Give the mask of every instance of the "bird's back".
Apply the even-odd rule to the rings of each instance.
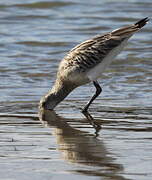
[[[120,52],[126,44],[127,40],[136,32],[142,28],[147,22],[149,18],[144,18],[146,19],[141,20],[136,23],[132,25],[120,28],[113,31],[104,35],[99,35],[78,45],[71,50],[65,57],[61,63],[60,66],[59,71],[68,71],[76,73],[82,73],[85,75],[87,75],[90,80],[91,81],[96,79],[100,76],[103,71],[111,62],[116,55],[120,53]]]

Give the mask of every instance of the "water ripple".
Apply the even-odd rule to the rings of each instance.
[[[72,179],[83,178],[88,179],[92,178],[113,179],[134,179],[151,180],[152,174],[151,164],[152,148],[150,143],[152,128],[152,73],[151,69],[152,65],[151,57],[152,31],[152,24],[151,22],[144,28],[130,39],[129,44],[124,50],[103,74],[102,78],[99,81],[103,89],[101,96],[91,105],[90,112],[95,122],[102,126],[99,136],[95,139],[95,131],[80,111],[91,97],[94,92],[94,88],[90,83],[73,91],[56,109],[56,113],[46,114],[45,118],[41,119],[42,125],[38,118],[38,106],[39,100],[51,87],[55,80],[57,67],[60,61],[70,49],[79,43],[98,34],[108,32],[121,26],[136,22],[141,18],[151,15],[152,4],[150,0],[146,0],[142,2],[135,0],[119,1],[121,0],[83,1],[79,0],[67,1],[62,0],[56,1],[29,0],[22,2],[19,0],[6,0],[0,2],[1,27],[0,30],[0,51],[1,55],[0,64],[0,74],[1,78],[0,89],[0,160],[0,173],[2,179],[27,179],[31,178],[42,179],[65,179],[70,177]]]

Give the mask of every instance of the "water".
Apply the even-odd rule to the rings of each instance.
[[[87,1],[74,0],[68,1],[58,1],[28,0],[24,2],[19,0],[6,0],[0,2],[0,52],[1,56],[0,63],[0,75],[1,79],[0,90],[0,180],[19,180],[21,176],[23,180],[32,179],[76,179],[80,178],[84,180],[100,179],[105,180],[109,179],[118,180],[152,180],[152,174],[152,69],[151,53],[152,35],[152,27],[151,23],[145,26],[140,32],[133,36],[128,45],[124,50],[104,73],[100,81],[103,88],[103,92],[99,98],[91,105],[90,112],[96,122],[102,124],[102,129],[99,133],[99,137],[95,137],[95,131],[80,110],[89,99],[94,92],[94,87],[90,84],[77,89],[65,100],[56,108],[56,112],[43,112],[43,116],[39,120],[38,115],[38,103],[41,96],[47,92],[54,82],[58,64],[65,54],[69,50],[77,44],[97,34],[107,32],[124,25],[133,23],[144,17],[151,16],[152,2],[149,0],[143,2],[135,0],[121,1],[117,0]]]

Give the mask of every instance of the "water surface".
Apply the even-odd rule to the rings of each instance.
[[[24,2],[19,0],[5,0],[0,3],[0,40],[0,52],[1,56],[0,63],[0,75],[1,79],[0,88],[0,172],[0,179],[5,180],[31,179],[76,179],[80,178],[88,180],[92,179],[135,180],[151,180],[152,176],[152,72],[152,55],[151,51],[152,47],[152,27],[151,22],[138,33],[131,38],[128,45],[125,49],[109,67],[103,74],[102,78],[99,81],[102,86],[103,91],[99,98],[91,105],[90,112],[96,122],[103,125],[98,137],[95,137],[95,131],[80,110],[86,103],[95,91],[94,87],[90,84],[78,88],[73,92],[52,112],[43,112],[39,121],[38,112],[38,103],[41,96],[47,92],[54,82],[57,68],[60,61],[70,49],[79,43],[100,33],[105,33],[121,26],[133,23],[144,17],[151,16],[152,2],[149,0],[142,2],[135,0],[121,1],[117,0],[99,1],[62,0],[58,1],[45,0],[28,0]]]

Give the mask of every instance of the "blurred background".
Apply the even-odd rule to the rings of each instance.
[[[49,148],[55,145],[53,136],[49,134],[50,129],[45,128],[37,121],[38,105],[40,98],[50,89],[54,82],[58,65],[69,50],[79,43],[101,33],[105,33],[111,31],[116,28],[133,23],[143,18],[152,16],[152,1],[150,0],[82,0],[28,0],[24,1],[20,0],[6,0],[0,2],[0,98],[0,131],[1,135],[0,156],[2,159],[0,166],[6,166],[6,170],[10,168],[10,175],[0,169],[3,180],[11,177],[15,179],[19,179],[20,173],[14,175],[11,170],[15,164],[8,165],[11,158],[17,159],[15,163],[19,161],[18,156],[25,162],[25,150],[28,161],[36,162],[33,157],[37,157],[35,150],[41,149],[40,154],[46,158],[50,157]],[[120,179],[151,179],[152,175],[150,160],[152,156],[151,145],[147,145],[151,139],[152,121],[152,24],[151,22],[130,39],[128,45],[124,50],[103,74],[102,78],[99,81],[103,89],[102,95],[92,104],[90,111],[97,120],[104,119],[105,127],[101,133],[108,147],[108,150],[114,152],[116,155],[108,155],[118,160],[119,164],[123,165],[125,170],[119,169],[121,175]],[[94,92],[94,87],[89,84],[74,90],[55,110],[65,118],[70,118],[73,123],[77,120],[83,120],[83,116],[80,112],[80,108],[82,108],[90,98]],[[71,170],[71,176],[73,168],[69,165],[66,170],[66,163],[62,161],[58,151],[55,146],[52,157],[56,164],[61,163],[61,171],[56,171],[61,175]],[[103,179],[107,176],[103,174],[89,176],[89,171],[86,166],[87,173],[82,178],[87,179],[97,178]],[[132,147],[137,150],[131,159],[127,159],[132,152]],[[47,167],[45,168],[43,180],[51,177],[45,174]],[[36,171],[41,170],[41,164],[35,167]],[[132,170],[133,161],[138,168]],[[33,133],[38,135],[38,140],[33,138]],[[26,176],[22,179],[28,179],[26,172],[20,172]],[[32,178],[36,177],[32,170],[30,175]],[[95,131],[89,128],[87,132],[92,133]],[[123,129],[126,136],[122,136]],[[119,179],[116,175],[112,179]],[[116,147],[119,143],[124,145]],[[10,147],[10,142],[15,143]],[[142,159],[138,158],[142,153]],[[140,142],[133,144],[139,139]],[[73,174],[73,177],[80,177]],[[27,167],[26,163],[23,169]],[[42,175],[38,178],[42,179]],[[16,155],[16,148],[18,150]],[[42,163],[44,168],[46,166]]]

